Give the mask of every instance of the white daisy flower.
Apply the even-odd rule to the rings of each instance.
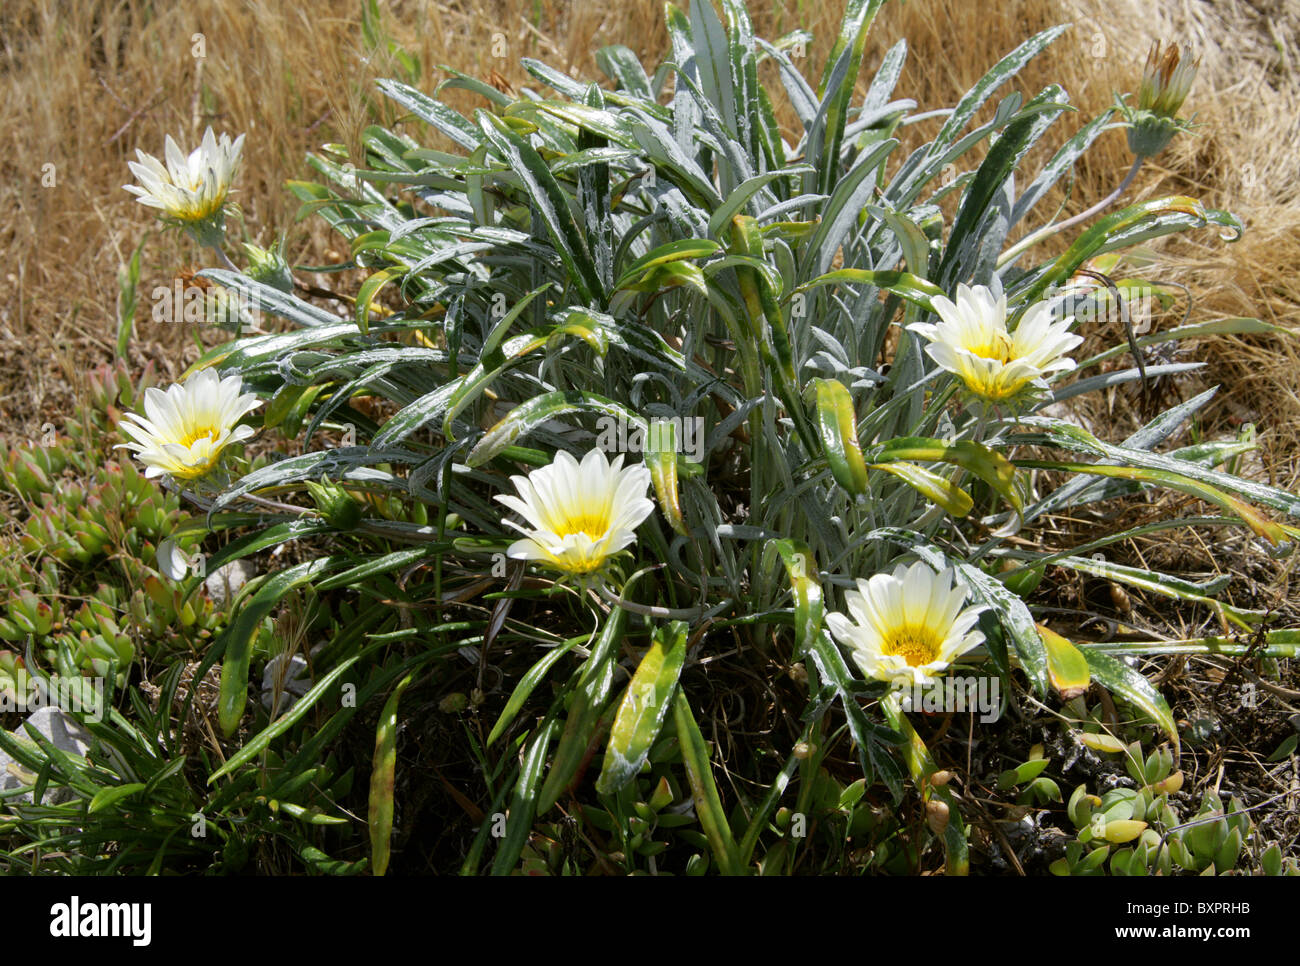
[[[524,518],[528,527],[509,520],[503,521],[526,536],[512,544],[507,552],[511,558],[536,560],[567,574],[584,575],[601,570],[609,557],[636,541],[635,530],[653,510],[653,502],[645,496],[652,477],[644,464],[623,468],[621,454],[610,463],[599,449],[592,449],[579,464],[571,454],[560,450],[553,462],[524,476],[510,477],[519,495],[497,494],[494,498]]]
[[[199,147],[186,156],[169,134],[165,140],[165,165],[156,158],[137,149],[138,162],[127,162],[140,185],[126,185],[124,189],[136,195],[140,203],[160,210],[167,217],[186,223],[203,222],[218,214],[223,208],[230,190],[244,140],[243,133],[232,142],[228,134],[222,134],[219,142],[209,126]]]
[[[1007,304],[1005,295],[983,286],[970,287],[959,283],[956,303],[942,296],[932,299],[941,323],[913,323],[909,328],[930,341],[926,351],[939,366],[959,377],[973,394],[994,403],[1008,400],[1030,387],[1046,388],[1045,376],[1052,372],[1073,370],[1075,362],[1064,355],[1082,342],[1082,337],[1071,333],[1072,317],[1053,322],[1048,302],[1037,303],[1026,312],[1013,332],[1007,330]]]
[[[165,474],[182,480],[202,477],[215,466],[226,446],[246,440],[256,432],[252,426],[235,426],[239,419],[262,403],[254,394],[242,394],[242,380],[237,374],[221,379],[214,370],[206,369],[193,375],[183,384],[174,384],[164,392],[152,387],[146,390],[144,401],[145,417],[131,412],[118,425],[133,441],[119,446],[131,449],[146,467],[146,478]]]
[[[949,567],[938,575],[919,560],[909,568],[900,564],[892,574],[877,574],[869,580],[857,580],[857,590],[846,591],[845,598],[852,620],[838,612],[827,613],[826,622],[834,637],[847,649],[865,676],[908,686],[932,684],[954,659],[985,642],[983,634],[973,628],[983,607],[977,605],[963,608],[967,600],[966,588],[954,581],[954,571]]]

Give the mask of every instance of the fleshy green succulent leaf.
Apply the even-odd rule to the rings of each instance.
[[[1048,678],[1051,684],[1064,702],[1085,693],[1091,682],[1091,672],[1085,656],[1071,641],[1040,623],[1037,628],[1046,650]]]
[[[1148,715],[1169,737],[1174,744],[1176,755],[1179,745],[1179,736],[1172,713],[1166,700],[1144,675],[1113,657],[1086,646],[1080,647],[1091,669],[1093,680],[1105,687]]]

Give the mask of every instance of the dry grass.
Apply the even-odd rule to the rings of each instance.
[[[292,261],[318,264],[333,243],[313,219],[299,224],[283,181],[309,176],[302,156],[325,141],[356,145],[366,122],[395,119],[372,81],[399,72],[391,58],[362,45],[359,0],[318,0],[310,4],[206,0],[1,0],[0,5],[0,130],[9,134],[0,154],[0,252],[0,423],[9,435],[36,437],[43,422],[65,418],[89,368],[114,354],[118,268],[145,238],[133,363],[153,359],[166,376],[178,373],[198,352],[188,335],[148,322],[147,293],[202,257],[186,239],[158,232],[150,213],[122,189],[136,147],[159,154],[165,133],[193,143],[204,127],[248,133],[238,195],[248,239],[267,244],[287,232]],[[1199,137],[1182,139],[1142,173],[1128,200],[1183,192],[1238,213],[1248,228],[1242,240],[1226,247],[1209,231],[1159,245],[1144,275],[1189,286],[1194,321],[1240,314],[1300,328],[1300,176],[1295,157],[1300,137],[1299,18],[1293,0],[913,0],[888,3],[874,30],[862,84],[896,38],[908,36],[912,54],[897,93],[928,109],[952,105],[999,57],[1035,31],[1068,20],[1077,27],[1021,74],[1016,86],[1029,95],[1054,81],[1070,92],[1081,119],[1065,121],[1045,151],[1135,83],[1150,39],[1189,40],[1202,56],[1202,71],[1188,105],[1201,124]],[[604,44],[624,43],[650,64],[665,54],[660,0],[600,4],[554,0],[380,0],[393,39],[419,57],[425,91],[444,79],[439,62],[516,85],[527,81],[517,59],[534,56],[581,76],[599,78],[593,52]],[[1225,386],[1209,415],[1211,433],[1255,420],[1265,446],[1255,470],[1292,489],[1300,478],[1300,355],[1289,339],[1224,339],[1191,347],[1191,355],[1210,363],[1203,381]],[[398,769],[408,820],[398,822],[409,857],[435,845],[459,863],[470,826],[418,776],[434,773],[447,789],[477,782],[476,765],[440,716],[425,715],[413,766]],[[793,727],[785,669],[773,665],[762,677],[719,661],[714,696],[696,707],[701,719],[719,723],[722,760],[744,764],[748,745]],[[1242,535],[1221,530],[1132,544],[1133,562],[1171,569],[1227,569],[1247,577],[1251,595],[1278,576]],[[1171,613],[1156,600],[1117,598],[1114,585],[1078,580],[1063,571],[1050,577],[1058,603],[1130,621],[1128,609],[1168,618],[1171,637],[1216,631],[1199,607]],[[808,61],[820,66],[844,8],[844,0],[750,0],[757,30],[768,38],[805,26],[817,37]],[[1069,215],[1106,196],[1131,164],[1122,132],[1106,133],[1054,201]],[[1157,506],[1134,503],[1117,519],[1052,520],[1059,547],[1078,541],[1081,531],[1136,525],[1146,513],[1166,514],[1179,496]],[[1203,662],[1174,662],[1163,687],[1179,691],[1179,711],[1215,701]],[[982,770],[994,775],[1039,734],[1011,730],[984,745]],[[1233,749],[1276,747],[1281,719],[1256,722],[1236,711]],[[966,775],[970,748],[956,735],[925,734],[940,763]],[[1119,394],[1091,416],[1116,434],[1137,417]],[[1224,780],[1220,758],[1188,767],[1191,788]],[[1284,842],[1294,837],[1294,812],[1278,808],[1269,834]],[[1286,573],[1262,599],[1237,600],[1245,606],[1269,606],[1287,598]],[[737,706],[750,708],[746,733],[730,730]],[[373,728],[354,750],[358,761],[369,761]],[[450,102],[468,110],[476,99],[450,90]],[[1186,307],[1180,305],[1158,324],[1176,325]],[[836,756],[846,776],[857,774],[844,751]],[[202,34],[206,57],[193,56],[194,34]],[[1118,332],[1092,334],[1111,344]]]
[[[148,212],[121,189],[135,146],[157,154],[166,132],[194,140],[205,125],[248,135],[238,197],[249,238],[268,243],[287,230],[293,256],[308,263],[330,243],[310,222],[296,225],[283,181],[304,176],[303,153],[328,140],[354,145],[369,118],[393,119],[373,90],[374,78],[397,73],[390,57],[362,45],[359,0],[323,0],[308,7],[263,2],[159,4],[138,0],[12,0],[0,9],[0,130],[13,133],[0,159],[0,202],[9,216],[0,227],[0,349],[7,377],[0,384],[0,415],[11,432],[28,434],[65,413],[86,369],[112,355],[118,270],[145,234],[143,293],[165,283],[197,257],[187,240],[157,232]],[[1132,88],[1148,42],[1157,36],[1189,40],[1204,60],[1190,103],[1202,125],[1199,138],[1182,138],[1142,174],[1130,198],[1185,192],[1239,213],[1248,226],[1244,240],[1226,247],[1207,231],[1163,246],[1149,274],[1191,286],[1193,319],[1245,314],[1292,326],[1300,320],[1300,283],[1291,267],[1300,260],[1300,181],[1293,152],[1300,130],[1294,54],[1300,18],[1283,0],[1170,0],[1154,5],[1142,0],[1022,0],[995,5],[958,0],[915,0],[887,4],[873,32],[868,69],[899,36],[908,36],[912,54],[898,92],[927,108],[951,105],[999,56],[1037,29],[1068,20],[1077,27],[1024,72],[1018,83],[1028,94],[1053,81],[1063,84],[1086,119],[1110,103],[1113,90]],[[444,62],[473,74],[521,84],[520,56],[538,57],[582,76],[599,77],[592,52],[604,44],[625,43],[649,63],[664,54],[663,11],[657,0],[605,5],[547,0],[465,0],[448,3],[391,1],[383,4],[385,25],[399,44],[419,56],[426,90],[446,76],[433,66]],[[1260,422],[1270,472],[1284,485],[1300,477],[1300,359],[1288,339],[1225,339],[1194,350],[1211,364],[1206,380],[1226,386],[1212,419]],[[773,37],[802,25],[815,33],[810,63],[820,64],[843,10],[843,0],[816,3],[751,3],[759,34]],[[1105,134],[1059,201],[1069,213],[1106,195],[1130,163],[1123,135]],[[184,336],[148,322],[142,300],[133,361],[152,358],[173,375],[197,350]],[[450,90],[451,102],[468,109],[471,95]],[[195,34],[201,34],[205,57],[194,57]],[[1182,306],[1164,324],[1181,320]]]

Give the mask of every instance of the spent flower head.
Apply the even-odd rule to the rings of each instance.
[[[932,684],[954,659],[985,642],[983,634],[974,628],[982,606],[966,606],[967,594],[950,567],[937,574],[919,560],[910,567],[899,564],[892,573],[876,574],[868,580],[856,580],[856,589],[844,593],[850,617],[835,611],[826,615],[826,623],[835,639],[846,649],[865,676],[905,686]]]
[[[495,498],[525,519],[527,526],[508,520],[503,522],[525,535],[509,547],[508,554],[511,558],[535,560],[566,574],[578,576],[595,574],[603,569],[611,556],[636,541],[635,530],[653,510],[653,503],[645,496],[652,477],[644,464],[624,468],[622,454],[609,463],[601,449],[592,449],[580,463],[570,454],[561,450],[552,463],[525,476],[510,477],[519,495],[497,494]]]
[[[1121,99],[1119,105],[1128,122],[1128,140],[1131,151],[1139,157],[1150,157],[1160,153],[1178,131],[1190,130],[1190,122],[1179,118],[1178,114],[1187,97],[1198,70],[1200,58],[1193,60],[1190,47],[1179,48],[1175,43],[1164,47],[1158,39],[1150,47],[1139,88],[1136,108]]]
[[[990,404],[1005,403],[1035,389],[1046,388],[1045,376],[1052,372],[1073,370],[1075,362],[1064,355],[1082,342],[1082,338],[1069,331],[1073,318],[1053,321],[1049,304],[1042,301],[1029,308],[1013,331],[1007,331],[1007,297],[984,286],[969,287],[959,283],[955,302],[941,296],[933,299],[933,307],[942,320],[938,323],[913,323],[909,328],[929,341],[927,352],[939,366],[960,378],[971,394]]]
[[[184,481],[203,477],[217,465],[225,448],[254,436],[254,427],[236,424],[243,416],[262,403],[254,394],[243,394],[241,377],[236,374],[221,379],[214,370],[206,369],[192,375],[184,384],[173,384],[165,392],[153,387],[146,389],[144,399],[145,416],[129,412],[120,423],[120,429],[133,440],[120,446],[134,451],[136,456],[146,467],[145,477],[167,475]]]

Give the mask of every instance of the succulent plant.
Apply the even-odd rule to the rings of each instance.
[[[0,585],[6,589],[6,603],[0,610],[0,641],[16,645],[19,654],[30,640],[35,655],[62,674],[115,675],[118,685],[125,681],[140,643],[155,653],[187,648],[191,642],[208,638],[221,619],[208,599],[200,595],[185,599],[180,587],[156,571],[157,546],[185,520],[178,497],[147,480],[130,459],[114,452],[114,429],[122,411],[134,405],[154,378],[150,367],[135,381],[121,362],[92,371],[86,400],[58,432],[48,428],[39,441],[16,443],[0,439],[0,488],[27,506],[29,514],[17,533],[0,538]]]

